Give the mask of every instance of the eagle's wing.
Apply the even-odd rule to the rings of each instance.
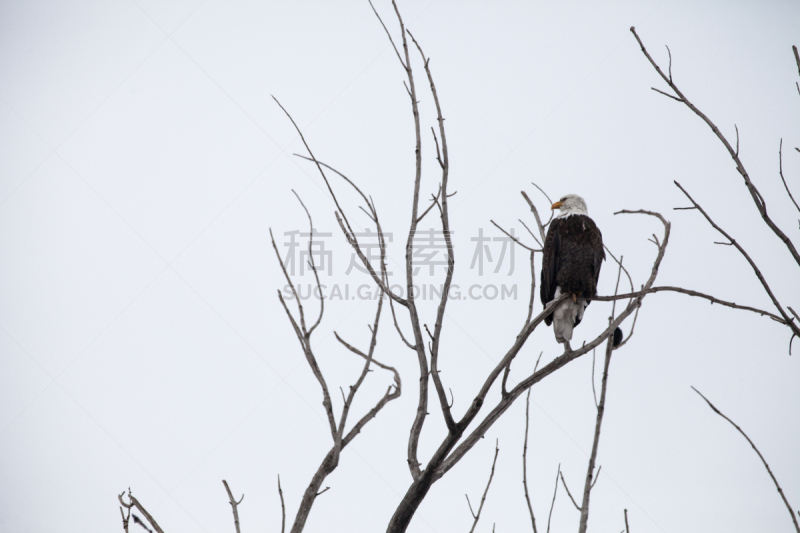
[[[592,233],[591,243],[593,254],[593,267],[595,286],[599,283],[599,278],[602,262],[605,258],[605,253],[603,245],[601,232],[595,223]]]
[[[556,218],[551,223],[548,229],[543,248],[543,262],[541,271],[540,290],[540,295],[543,306],[554,299],[556,288],[556,280],[558,272],[560,268],[560,254],[561,240],[559,235],[558,226],[562,220]],[[552,313],[545,320],[546,325],[551,325],[553,318]]]

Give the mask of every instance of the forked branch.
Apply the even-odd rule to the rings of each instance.
[[[229,502],[232,507],[232,510],[234,518],[236,533],[240,533],[240,525],[238,511],[238,505],[243,501],[244,495],[237,501],[234,497],[232,493],[226,480],[222,480],[229,498]]]
[[[156,533],[164,533],[161,528],[152,516],[132,494],[129,488],[128,493],[129,503],[125,503],[122,497],[125,493],[124,491],[118,495],[118,499],[121,505],[129,510],[134,506],[137,510],[142,513],[152,526]]]
[[[707,124],[727,150],[734,162],[737,170],[743,178],[746,186],[759,213],[766,224],[784,244],[796,262],[800,267],[800,255],[790,239],[772,220],[768,214],[765,200],[751,180],[738,154],[738,149],[735,149],[712,121],[690,101],[686,97],[673,81],[671,75],[667,76],[653,59],[646,49],[643,43],[636,32],[634,27],[629,28],[639,44],[644,55],[659,75],[675,93],[677,97],[658,91],[684,104]]]

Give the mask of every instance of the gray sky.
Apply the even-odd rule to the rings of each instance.
[[[367,2],[117,2],[0,3],[0,532],[119,531],[117,494],[129,486],[167,532],[233,531],[223,478],[246,497],[240,508],[243,531],[278,531],[281,517],[275,477],[280,473],[291,521],[304,489],[330,445],[320,393],[275,293],[285,284],[268,240],[271,227],[283,255],[293,231],[307,232],[307,221],[291,190],[303,197],[332,261],[322,283],[354,292],[369,279],[349,267],[351,252],[336,226],[332,202],[313,166],[291,155],[303,146],[270,94],[287,106],[319,157],[348,175],[373,197],[385,229],[393,234],[388,263],[399,281],[413,185],[413,124],[401,68]],[[784,138],[784,176],[800,196],[800,101],[791,44],[800,44],[798,2],[467,2],[402,0],[400,10],[431,61],[447,125],[451,162],[451,211],[459,287],[516,287],[516,298],[464,299],[448,306],[440,367],[460,416],[488,372],[511,344],[527,312],[529,272],[525,253],[501,256],[502,241],[491,241],[483,275],[472,265],[478,236],[501,237],[489,219],[526,236],[518,218],[533,222],[519,191],[525,189],[544,211],[548,204],[529,183],[534,180],[554,198],[573,191],[584,197],[612,252],[623,255],[637,285],[645,282],[656,250],[646,238],[663,230],[650,219],[613,216],[619,208],[658,210],[673,222],[670,246],[657,282],[700,290],[739,303],[772,309],[748,265],[693,211],[672,211],[686,203],[671,181],[677,179],[750,251],[785,304],[800,306],[800,285],[785,248],[763,225],[728,155],[707,127],[683,106],[650,90],[664,87],[627,30],[633,24],[657,61],[666,67],[668,43],[678,86],[733,140],[738,124],[743,160],[777,223],[797,242],[797,217],[778,180],[778,142]],[[612,359],[606,415],[598,459],[603,469],[592,495],[590,529],[617,533],[626,507],[635,532],[790,531],[788,514],[752,448],[689,389],[695,385],[747,431],[770,463],[791,503],[800,507],[800,355],[788,356],[788,331],[767,319],[667,293],[646,298],[633,340]],[[311,514],[306,531],[382,531],[410,482],[404,447],[415,408],[416,363],[384,314],[375,358],[399,368],[405,388],[346,450]],[[408,531],[441,533],[469,529],[471,519],[463,494],[479,501],[499,438],[497,470],[478,531],[526,531],[529,525],[520,477],[525,402],[519,401],[430,493]],[[528,472],[537,521],[545,522],[559,462],[573,493],[580,493],[594,429],[590,357],[583,357],[533,388]],[[339,388],[354,383],[361,365],[335,341],[333,332],[366,349],[375,301],[331,299],[312,344],[340,408]],[[430,134],[436,116],[419,61],[414,56],[422,117],[425,198],[436,190],[438,176]],[[540,351],[544,363],[561,353],[549,328],[534,333],[512,369],[512,382],[529,374]],[[434,395],[419,450],[423,463],[444,434]],[[376,370],[361,389],[354,410],[364,413],[392,380]],[[578,514],[560,488],[553,515],[554,532],[577,529]],[[596,301],[575,334],[578,344],[604,327],[609,307]],[[354,195],[333,181],[359,231],[370,226]],[[612,293],[616,271],[606,262],[599,292]],[[397,26],[387,1],[376,5],[395,36]],[[423,322],[434,323],[434,306],[422,303]],[[420,282],[440,283],[442,268],[429,277],[423,267]],[[304,288],[313,280],[296,272]]]

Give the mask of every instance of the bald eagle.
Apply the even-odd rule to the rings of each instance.
[[[605,258],[601,233],[597,226],[589,216],[584,199],[574,194],[568,194],[552,205],[551,210],[560,209],[560,214],[550,223],[543,248],[543,263],[541,273],[540,295],[543,306],[567,292],[571,297],[562,302],[544,321],[548,326],[553,323],[556,340],[570,350],[569,342],[572,338],[573,328],[581,322],[585,309],[597,294],[597,286],[602,262]],[[615,332],[615,342],[622,332]]]

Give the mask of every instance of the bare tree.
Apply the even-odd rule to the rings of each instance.
[[[390,43],[403,70],[415,136],[413,190],[405,249],[405,292],[395,293],[389,285],[386,263],[386,235],[380,221],[375,202],[346,175],[318,158],[288,110],[275,99],[297,132],[308,154],[298,156],[314,165],[325,184],[335,209],[334,216],[342,233],[379,293],[367,349],[362,350],[335,333],[336,339],[351,353],[364,359],[362,370],[347,393],[340,387],[343,403],[340,413],[334,410],[329,386],[312,347],[310,338],[324,317],[325,301],[323,296],[316,319],[309,318],[272,237],[273,248],[297,308],[293,312],[280,290],[277,295],[297,338],[308,366],[318,383],[332,444],[303,494],[290,532],[302,532],[316,499],[329,488],[320,490],[326,478],[338,467],[342,450],[393,400],[401,395],[401,380],[398,370],[375,359],[378,329],[385,300],[389,304],[393,324],[403,345],[414,353],[418,366],[418,393],[414,418],[408,430],[406,459],[411,480],[387,527],[387,533],[405,532],[431,487],[463,459],[524,392],[530,397],[531,387],[605,343],[605,355],[599,402],[595,394],[596,419],[592,449],[585,476],[581,505],[573,498],[559,464],[547,528],[548,533],[559,480],[580,514],[579,533],[587,532],[591,493],[600,472],[597,461],[608,388],[609,368],[613,351],[624,346],[632,337],[638,314],[646,295],[669,290],[768,317],[788,327],[794,337],[800,333],[793,308],[781,305],[753,260],[731,236],[722,230],[680,185],[676,183],[696,209],[744,256],[776,308],[774,312],[729,302],[704,293],[680,287],[654,285],[670,239],[671,224],[661,213],[640,209],[619,211],[614,215],[643,215],[661,224],[663,234],[648,239],[657,247],[649,270],[636,291],[632,274],[607,250],[618,266],[615,295],[595,297],[595,301],[612,303],[607,326],[593,332],[579,349],[567,349],[540,368],[538,359],[532,373],[520,376],[513,387],[507,388],[514,361],[534,332],[568,294],[564,295],[535,312],[536,277],[535,254],[540,253],[548,222],[544,224],[534,201],[523,191],[522,195],[532,213],[538,232],[531,231],[522,219],[535,244],[526,244],[494,222],[515,244],[530,252],[530,302],[518,332],[500,351],[499,362],[482,377],[478,390],[462,413],[454,413],[438,363],[449,355],[441,351],[445,312],[449,302],[455,262],[448,205],[450,164],[444,116],[429,61],[418,41],[405,26],[395,0],[391,2],[399,28],[400,42],[396,42],[377,10],[370,4]],[[419,223],[434,209],[437,213],[447,252],[447,266],[431,330],[423,318],[415,297],[414,239]],[[422,205],[423,141],[419,102],[412,56],[419,55],[436,111],[437,128],[431,128],[435,159],[439,165],[436,192],[427,205]],[[710,126],[732,156],[764,222],[783,243],[800,266],[800,257],[792,242],[768,216],[765,201],[751,181],[735,150],[709,119],[684,97],[669,76],[664,75],[631,28],[649,61],[677,96],[666,95],[688,106]],[[359,206],[375,228],[380,255],[377,266],[373,265],[339,200],[338,186],[333,185],[332,178],[341,179],[364,203]],[[394,383],[352,427],[347,424],[355,397],[374,365],[393,374]],[[438,414],[447,431],[430,456],[420,458],[419,443],[429,413],[430,382],[438,402]],[[526,408],[526,432],[523,450],[523,483],[533,531],[538,533],[527,483],[528,412]],[[321,296],[319,275],[313,257],[314,229],[311,216],[299,196],[295,194],[309,221],[309,265]],[[129,510],[135,505],[158,533],[163,533],[153,518],[128,491],[128,505],[119,495],[120,504]],[[493,478],[499,447],[496,448],[490,476],[477,512],[473,512],[473,531],[477,524]],[[225,481],[237,533],[239,529],[238,504]],[[630,326],[623,342],[614,343],[615,331],[630,319]],[[631,290],[619,295],[619,282],[624,271]],[[281,531],[285,529],[285,507],[279,479],[278,487],[283,519]],[[490,391],[499,391],[499,399],[488,405]],[[402,324],[412,329],[410,334],[404,333]],[[123,513],[123,524],[127,532],[128,522]]]

